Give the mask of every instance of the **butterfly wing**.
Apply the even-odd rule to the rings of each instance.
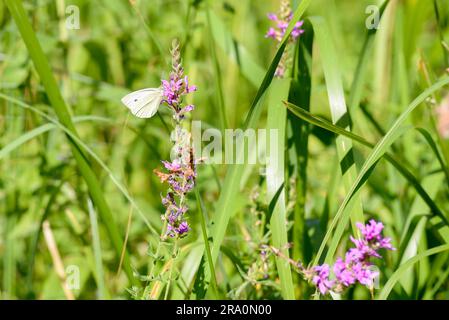
[[[160,104],[162,100],[162,90],[159,88],[148,88],[133,92],[129,94],[122,98],[122,102],[132,113],[134,115],[140,118],[151,118],[157,111]]]

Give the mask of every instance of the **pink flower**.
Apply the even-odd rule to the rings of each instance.
[[[197,87],[194,85],[189,85],[188,75],[183,75],[183,70],[181,67],[178,71],[173,71],[170,75],[169,80],[161,80],[162,87],[164,99],[162,100],[175,112],[174,117],[178,122],[181,118],[179,113],[183,110],[180,105],[184,96],[190,93],[197,91]]]
[[[188,223],[185,221],[183,221],[179,226],[177,232],[181,235],[189,231],[190,228],[189,227]]]
[[[370,268],[371,265],[364,264],[363,262],[359,262],[351,267],[357,280],[360,284],[370,287],[372,287],[374,281],[379,275],[380,274],[376,271],[372,271]]]
[[[295,28],[292,31],[291,36],[292,34],[293,39],[296,39],[306,31],[302,29],[300,29],[303,24],[303,21],[299,21],[295,24]]]
[[[185,90],[185,94],[186,94],[197,91],[197,87],[195,85],[189,86],[188,80],[188,76],[185,76],[184,80]]]
[[[377,251],[377,248],[372,247],[366,240],[362,239],[356,239],[351,236],[350,239],[355,245],[357,250],[362,257],[362,258],[369,257],[371,256],[380,258],[381,257]]]
[[[381,248],[389,250],[397,250],[392,246],[391,242],[391,238],[387,237],[388,238],[382,238],[378,243],[379,248]]]

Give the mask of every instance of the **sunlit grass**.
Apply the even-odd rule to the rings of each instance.
[[[423,1],[376,1],[381,23],[379,29],[368,29],[366,8],[372,1],[292,0],[293,16],[287,34],[293,30],[294,21],[303,20],[305,33],[293,44],[286,35],[278,45],[263,36],[271,25],[265,14],[278,11],[279,1],[108,1],[65,0],[51,1],[6,0],[0,3],[0,294],[2,299],[67,299],[73,294],[76,299],[336,299],[372,299],[369,290],[360,284],[337,295],[316,296],[315,286],[304,280],[298,269],[324,263],[332,264],[351,246],[348,237],[359,233],[355,223],[376,219],[385,225],[384,234],[392,239],[395,249],[374,262],[382,275],[372,297],[380,299],[447,299],[449,295],[448,249],[449,239],[449,142],[441,132],[441,122],[436,111],[449,91],[449,3],[443,0]],[[279,129],[275,164],[199,164],[195,188],[188,198],[190,232],[186,238],[161,240],[166,228],[160,216],[165,210],[160,201],[165,188],[153,173],[170,154],[171,113],[164,107],[151,120],[134,118],[119,101],[126,93],[143,88],[158,87],[170,70],[170,46],[175,37],[181,42],[183,66],[198,90],[187,102],[196,104],[189,120],[200,120],[204,129]],[[79,29],[67,29],[65,9],[71,4],[79,9]],[[274,74],[284,54],[290,54],[287,69],[291,77],[279,79]],[[64,282],[76,284],[68,295]],[[245,153],[243,144],[234,151]],[[56,247],[50,246],[53,235]]]

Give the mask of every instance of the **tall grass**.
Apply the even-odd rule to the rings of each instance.
[[[46,93],[62,125],[63,125],[77,137],[77,134],[67,107],[57,85],[49,64],[42,50],[22,5],[21,1],[6,1],[9,10],[16,23],[29,52],[31,58],[42,82],[46,90]],[[102,217],[118,256],[122,249],[122,241],[117,227],[114,222],[112,214],[103,196],[100,185],[94,172],[90,166],[86,157],[76,144],[69,137],[69,142],[71,142],[71,148],[74,157],[89,189],[89,193],[102,216]],[[131,283],[137,283],[132,273],[128,255],[125,253],[125,259],[124,268]]]
[[[447,299],[449,295],[449,164],[449,142],[442,133],[436,108],[443,103],[449,84],[449,5],[446,0],[420,1],[376,1],[380,27],[368,29],[366,8],[372,1],[292,0],[293,17],[279,46],[263,36],[271,24],[265,14],[279,10],[279,1],[92,1],[78,0],[42,1],[6,0],[0,3],[0,294],[2,299],[118,299],[404,299]],[[273,162],[266,164],[198,164],[195,191],[188,197],[190,233],[186,238],[162,240],[164,232],[160,194],[164,187],[153,173],[170,154],[171,114],[161,107],[156,118],[135,119],[119,101],[128,91],[159,86],[170,70],[168,49],[174,37],[181,40],[183,63],[190,82],[198,86],[191,120],[200,120],[203,128],[233,129],[277,129],[277,141],[269,141],[264,152],[276,146]],[[339,294],[316,295],[316,288],[296,271],[324,263],[332,264],[350,246],[349,235],[361,236],[356,225],[372,218],[383,222],[396,250],[375,261],[381,275],[379,288],[371,292],[360,284]],[[80,10],[80,29],[66,28],[69,4]],[[274,75],[284,53],[289,52],[289,76],[281,80]],[[304,33],[295,44],[288,39],[296,21],[304,20]],[[238,144],[234,154],[247,159],[256,146]],[[67,283],[77,284],[68,293]],[[202,141],[203,150],[211,141]]]

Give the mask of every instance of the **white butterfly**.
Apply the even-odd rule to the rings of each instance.
[[[127,95],[121,99],[122,103],[129,109],[131,110],[132,114],[140,118],[151,118],[157,111],[162,100],[163,96],[163,90],[160,88],[146,88],[131,93]]]

